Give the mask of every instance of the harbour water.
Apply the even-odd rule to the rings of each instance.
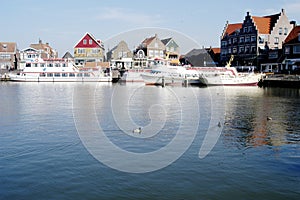
[[[300,199],[300,89],[244,87],[227,87],[215,92],[217,87],[208,88],[188,87],[156,87],[131,84],[123,85],[107,83],[96,84],[78,83],[22,83],[0,82],[0,199],[173,199]],[[179,129],[190,126],[182,122],[184,109],[199,112],[199,121],[195,127],[189,128],[196,133],[190,145],[175,161],[164,167],[149,172],[135,173],[134,170],[142,168],[144,163],[137,163],[137,167],[130,172],[114,169],[92,155],[82,140],[84,136],[79,127],[78,115],[88,115],[92,105],[101,129],[114,144],[127,151],[141,154],[154,151],[170,144]],[[119,127],[120,123],[133,121],[142,128],[151,122],[149,108],[160,113],[154,115],[158,121],[165,121],[156,135],[143,138],[143,131],[139,136],[127,134]],[[222,132],[211,151],[203,158],[199,158],[199,151],[211,125]],[[127,108],[131,118],[127,119],[113,108],[128,100]],[[224,112],[214,113],[213,107],[224,108]],[[124,99],[113,99],[113,97],[123,98],[115,93],[120,88]],[[131,159],[125,163],[121,163],[121,167],[131,163]],[[189,121],[194,122],[195,117],[191,114]],[[152,164],[154,168],[158,163],[154,160]],[[163,109],[154,107],[164,104]],[[192,102],[196,100],[198,105]]]

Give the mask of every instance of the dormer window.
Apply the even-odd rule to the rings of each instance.
[[[92,39],[89,39],[89,44],[92,45]]]
[[[85,38],[83,41],[84,46],[85,45],[87,44],[87,40]]]

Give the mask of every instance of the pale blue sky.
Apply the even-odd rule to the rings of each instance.
[[[245,16],[247,11],[256,16],[268,15],[278,13],[284,8],[290,20],[294,20],[300,23],[300,0],[270,0],[266,1],[260,0],[211,0],[207,1],[199,0],[173,1],[165,0],[152,0],[150,1],[140,0],[53,0],[49,1],[45,0],[11,0],[9,1],[1,1],[0,6],[0,41],[7,42],[17,42],[19,50],[21,50],[27,47],[32,43],[37,43],[39,38],[44,42],[49,42],[51,46],[59,51],[60,57],[67,51],[73,52],[73,47],[86,32],[90,32],[98,39],[102,40],[108,45],[108,39],[121,33],[136,29],[140,29],[144,27],[154,27],[172,30],[179,32],[193,39],[200,46],[212,46],[216,47],[219,46],[219,39],[227,19],[231,23],[242,22]],[[132,39],[137,41],[128,43],[131,49],[140,43],[143,38],[152,36],[154,33],[149,28],[149,32],[140,33],[138,37],[133,34]],[[158,35],[162,38],[172,36],[169,31],[166,35]]]

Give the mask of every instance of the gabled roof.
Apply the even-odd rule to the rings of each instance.
[[[30,47],[28,47],[22,50],[23,52],[32,51],[37,52],[38,50],[34,48]]]
[[[241,29],[242,27],[242,23],[237,23],[233,24],[228,24],[227,28],[225,33],[229,35],[233,33],[237,30]]]
[[[300,41],[298,39],[300,32],[300,26],[297,26],[292,29],[292,30],[286,38],[284,42],[286,44],[296,43],[300,43]]]
[[[73,59],[74,58],[71,54],[70,52],[66,52],[62,58],[66,59],[69,58]]]
[[[173,39],[171,38],[165,38],[167,39],[162,39],[161,42],[165,45],[166,45]]]
[[[254,16],[252,16],[253,21],[256,27],[257,27],[258,33],[263,34],[270,34],[278,19],[281,14],[281,13],[273,15],[272,15],[260,17]]]
[[[44,50],[48,49],[51,50],[52,49],[49,44],[49,43],[44,44],[43,42],[42,44],[42,40],[39,40],[39,43],[35,44],[30,44],[30,47],[35,49],[38,50]]]
[[[242,23],[238,23],[230,24],[227,23],[225,29],[224,34],[223,32],[223,37],[226,35],[230,35],[234,33],[236,31],[241,29],[243,24]]]
[[[11,53],[12,52],[16,52],[16,50],[17,46],[15,42],[0,42],[0,52],[7,52]]]
[[[205,49],[192,49],[192,50],[188,52],[185,56],[186,57],[196,56],[202,54],[207,54],[207,50]]]
[[[147,46],[156,38],[156,34],[155,36],[148,38],[145,39],[142,43],[142,44]]]
[[[103,47],[100,40],[98,40],[91,34],[87,32],[86,32],[84,36],[78,41],[74,47],[75,48],[98,48],[96,47],[100,48],[104,48]],[[84,39],[88,40],[87,41],[87,42],[85,45],[83,42]],[[93,41],[92,44],[89,44],[89,40],[91,39]]]

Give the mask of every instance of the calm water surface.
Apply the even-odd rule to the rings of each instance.
[[[200,119],[197,134],[191,146],[180,158],[170,165],[157,171],[142,174],[126,173],[112,169],[98,161],[90,154],[82,143],[76,129],[73,114],[73,98],[82,98],[82,106],[88,106],[91,97],[86,96],[86,91],[90,91],[96,100],[95,110],[99,119],[99,123],[112,142],[124,149],[134,152],[150,152],[165,146],[174,138],[174,134],[180,126],[180,115],[179,102],[171,88],[151,87],[139,86],[135,93],[135,98],[130,98],[129,110],[133,121],[144,127],[151,122],[148,111],[152,103],[166,105],[165,125],[157,136],[143,139],[130,137],[122,132],[115,121],[111,109],[111,98],[115,85],[109,84],[98,84],[96,91],[92,84],[64,83],[12,83],[0,82],[0,199],[191,199],[300,199],[300,89],[290,89],[245,87],[239,88],[229,87],[224,89],[226,95],[223,103],[226,111],[220,118],[225,118],[221,126],[222,133],[218,141],[210,153],[203,159],[199,158],[198,153],[211,119],[210,108],[222,94],[211,94],[209,88],[180,88],[178,92],[187,93],[192,91],[196,94],[200,110]],[[193,109],[195,105],[190,104],[187,96],[185,106]],[[129,84],[117,87],[134,88],[134,85]],[[75,89],[78,96],[73,96]]]

